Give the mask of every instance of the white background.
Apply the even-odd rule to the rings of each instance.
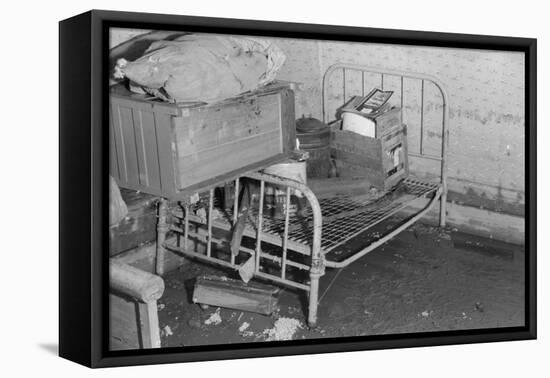
[[[544,215],[550,213],[549,202],[543,195],[550,185],[545,169],[549,149],[550,135],[543,110],[548,101],[548,52],[550,33],[548,14],[541,1],[489,2],[460,0],[456,1],[385,0],[376,5],[369,1],[300,2],[296,0],[256,1],[219,0],[177,1],[77,1],[61,5],[47,1],[20,1],[4,2],[0,27],[2,31],[0,80],[2,101],[0,107],[1,223],[0,324],[0,375],[5,377],[42,376],[78,377],[82,376],[183,377],[211,376],[228,377],[259,374],[263,377],[333,376],[470,377],[487,376],[518,377],[526,373],[541,376],[548,373],[550,352],[545,350],[550,332],[545,317],[548,313],[548,300],[543,300],[550,275],[546,252],[549,242],[545,237],[547,222]],[[538,275],[539,341],[530,341],[332,354],[95,370],[90,370],[57,357],[58,175],[58,21],[83,12],[91,8],[270,20],[433,31],[535,37],[539,39],[538,122],[539,261]]]

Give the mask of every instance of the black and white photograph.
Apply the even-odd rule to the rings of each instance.
[[[29,0],[6,4],[3,21],[1,158],[2,166],[2,333],[0,377],[128,377],[188,377],[337,378],[342,375],[413,378],[541,377],[547,369],[550,340],[548,287],[550,283],[546,213],[550,213],[550,172],[548,104],[550,33],[544,3],[416,0],[315,2],[234,0],[183,1],[103,0],[52,3]]]
[[[109,236],[108,343],[110,351],[184,347],[277,343],[295,341],[522,328],[526,326],[526,69],[526,54],[522,51],[269,36],[121,27],[109,28],[108,115]]]

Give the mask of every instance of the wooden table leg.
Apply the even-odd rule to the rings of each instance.
[[[142,343],[141,347],[145,349],[152,348],[160,348],[161,346],[160,333],[158,317],[157,301],[153,301],[148,303],[138,303],[140,322],[139,326],[140,326],[141,339]]]

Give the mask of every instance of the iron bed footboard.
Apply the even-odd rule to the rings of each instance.
[[[316,326],[319,291],[319,281],[325,272],[325,268],[343,268],[370,252],[410,226],[430,210],[439,199],[442,191],[441,186],[429,186],[427,191],[410,201],[395,209],[396,212],[408,206],[416,199],[429,196],[427,205],[421,210],[391,231],[342,261],[327,260],[327,254],[340,244],[324,243],[327,247],[323,248],[323,209],[315,194],[305,185],[293,180],[264,173],[254,172],[242,176],[259,181],[259,200],[243,234],[254,241],[254,247],[240,246],[241,259],[229,253],[214,253],[218,245],[223,250],[228,242],[228,236],[215,236],[217,231],[231,232],[239,204],[237,200],[233,203],[233,212],[216,217],[214,213],[219,211],[214,198],[214,189],[209,190],[203,198],[207,214],[206,219],[193,213],[193,206],[184,203],[182,211],[176,210],[173,215],[181,221],[179,226],[173,226],[169,229],[184,238],[182,243],[161,243],[158,259],[162,260],[166,249],[179,253],[185,256],[238,271],[249,258],[254,258],[254,277],[303,290],[308,293],[308,325]],[[291,193],[299,190],[307,200],[309,210],[305,219],[309,225],[305,238],[301,231],[292,231],[292,227],[300,222],[299,218],[287,211],[283,220],[270,217],[263,214],[263,201],[266,185],[276,185],[286,191],[285,208],[290,208]],[[301,282],[287,272],[290,267],[307,273],[310,279]],[[206,245],[204,251],[200,252],[193,250],[189,242],[192,237]],[[346,236],[346,242],[372,226],[367,225],[355,233]],[[279,269],[277,273],[266,270],[266,264],[276,264]],[[160,214],[164,214],[167,207],[167,201],[160,201]],[[376,220],[376,224],[394,214],[388,212],[385,217]],[[299,254],[301,259],[289,255],[290,251]],[[278,247],[276,253],[266,246]],[[193,231],[190,225],[199,226]],[[161,226],[162,231],[168,231],[165,227]]]

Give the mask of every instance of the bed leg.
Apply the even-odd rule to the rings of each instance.
[[[168,219],[168,202],[165,198],[161,198],[158,205],[157,237],[156,254],[156,265],[155,269],[158,276],[164,274],[165,257],[166,251],[164,245],[169,228]]]
[[[446,223],[446,208],[447,194],[446,190],[444,190],[441,196],[440,201],[440,227],[445,227]]]
[[[313,261],[312,266],[310,273],[310,287],[309,296],[308,319],[308,324],[310,328],[315,328],[317,325],[317,318],[319,286],[319,281],[320,277],[324,274],[324,265],[320,258],[316,261]]]
[[[318,299],[319,279],[319,275],[310,274],[310,288],[309,297],[308,320],[308,324],[310,328],[315,328],[317,324],[317,317]]]

